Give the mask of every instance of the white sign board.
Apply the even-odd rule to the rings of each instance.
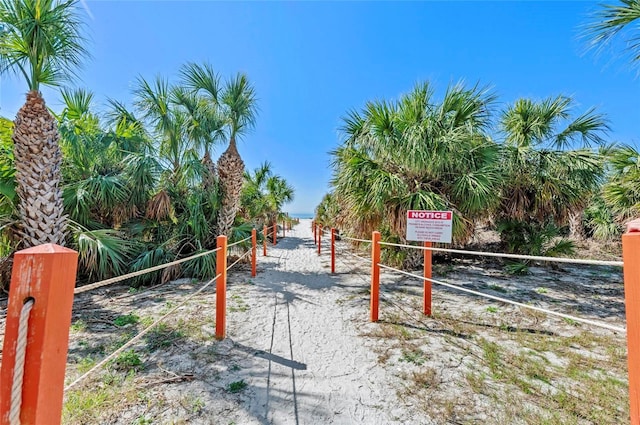
[[[452,219],[453,215],[452,211],[431,211],[409,210],[407,213],[407,232],[406,239],[410,241],[434,242],[445,243],[451,243],[452,239]]]

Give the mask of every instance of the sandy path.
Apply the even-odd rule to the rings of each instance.
[[[252,280],[252,284],[230,285],[229,294],[232,300],[241,300],[249,306],[244,312],[230,313],[228,320],[228,337],[233,343],[229,351],[241,351],[245,358],[239,362],[248,385],[243,402],[245,409],[259,423],[282,424],[377,424],[406,423],[401,417],[391,417],[391,406],[395,404],[395,392],[385,385],[385,371],[377,364],[377,356],[358,335],[363,326],[367,328],[368,297],[362,297],[367,284],[355,275],[329,275],[328,255],[318,256],[309,223],[304,220],[275,247],[269,247],[268,256],[259,258],[258,277]],[[361,304],[362,309],[353,309],[353,302]]]

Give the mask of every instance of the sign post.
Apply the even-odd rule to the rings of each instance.
[[[451,243],[452,237],[452,225],[453,211],[432,211],[410,210],[407,213],[407,232],[406,239],[410,241],[418,241],[424,243],[424,275],[423,287],[424,291],[423,300],[423,313],[431,317],[432,309],[432,286],[431,282],[432,274],[432,251],[427,248],[431,247],[433,242],[444,243]]]

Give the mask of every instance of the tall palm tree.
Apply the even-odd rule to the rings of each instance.
[[[21,219],[24,245],[28,247],[50,242],[62,245],[65,243],[66,227],[60,183],[62,157],[58,142],[59,137],[55,119],[49,112],[39,90],[41,85],[56,86],[69,77],[87,53],[83,45],[84,40],[81,34],[81,22],[76,11],[76,0],[0,0],[0,21],[4,25],[0,37],[0,74],[11,72],[21,75],[29,87],[26,102],[16,116],[13,137],[19,214]]]
[[[257,101],[255,91],[246,75],[240,74],[229,80],[221,87],[220,78],[209,64],[200,65],[196,64],[187,64],[181,71],[184,83],[194,91],[202,94],[212,107],[217,109],[216,114],[212,114],[222,120],[225,134],[229,142],[229,146],[218,159],[218,175],[220,186],[220,191],[222,196],[216,229],[218,234],[230,236],[233,223],[240,207],[240,202],[244,172],[244,163],[238,152],[237,140],[251,130],[255,124],[257,111]]]
[[[592,48],[600,49],[605,46],[610,44],[614,39],[619,38],[623,41],[633,62],[640,62],[640,35],[637,31],[637,26],[632,26],[640,17],[640,0],[622,0],[617,4],[604,4],[602,9],[595,13],[593,22],[586,27],[585,35],[590,39]]]

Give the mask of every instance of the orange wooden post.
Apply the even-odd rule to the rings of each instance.
[[[321,255],[321,249],[322,231],[322,226],[321,223],[318,227],[318,232],[317,230],[318,238],[318,244],[317,242],[318,248],[318,255]]]
[[[216,326],[215,337],[220,340],[225,338],[226,330],[226,293],[227,271],[227,237],[223,235],[217,237],[217,249],[218,247],[216,262],[216,272],[219,276],[216,282]]]
[[[379,296],[380,274],[380,243],[381,235],[377,230],[372,233],[372,240],[371,257],[372,261],[371,272],[371,289],[370,312],[370,320],[373,322],[377,322],[379,317]]]
[[[34,300],[29,316],[26,336],[27,344],[24,361],[19,422],[23,424],[60,424],[61,420],[66,362],[77,266],[78,252],[53,244],[45,244],[17,252],[14,257],[4,339],[2,365],[0,375],[0,400],[1,424],[10,424],[12,389],[18,344],[19,319],[25,301]]]
[[[640,425],[640,220],[634,220],[627,225],[627,233],[622,236],[622,246],[624,266],[624,286],[627,334],[629,389],[631,425]]]
[[[424,291],[423,298],[423,311],[425,315],[431,316],[432,312],[432,284],[430,280],[427,280],[432,278],[432,250],[424,250],[423,259],[424,257],[424,280],[423,287]],[[424,242],[424,247],[428,248],[432,247],[432,242]]]
[[[267,254],[267,236],[268,238],[267,231],[267,227],[265,224],[263,227],[263,256],[266,256]]]
[[[331,273],[334,274],[335,272],[335,228],[331,228]]]
[[[251,276],[254,277],[256,276],[257,260],[257,232],[255,228],[254,227],[251,234],[252,248],[251,256],[252,266]]]
[[[272,236],[273,240],[273,244],[276,245],[277,243],[277,221],[274,221],[273,226]]]

